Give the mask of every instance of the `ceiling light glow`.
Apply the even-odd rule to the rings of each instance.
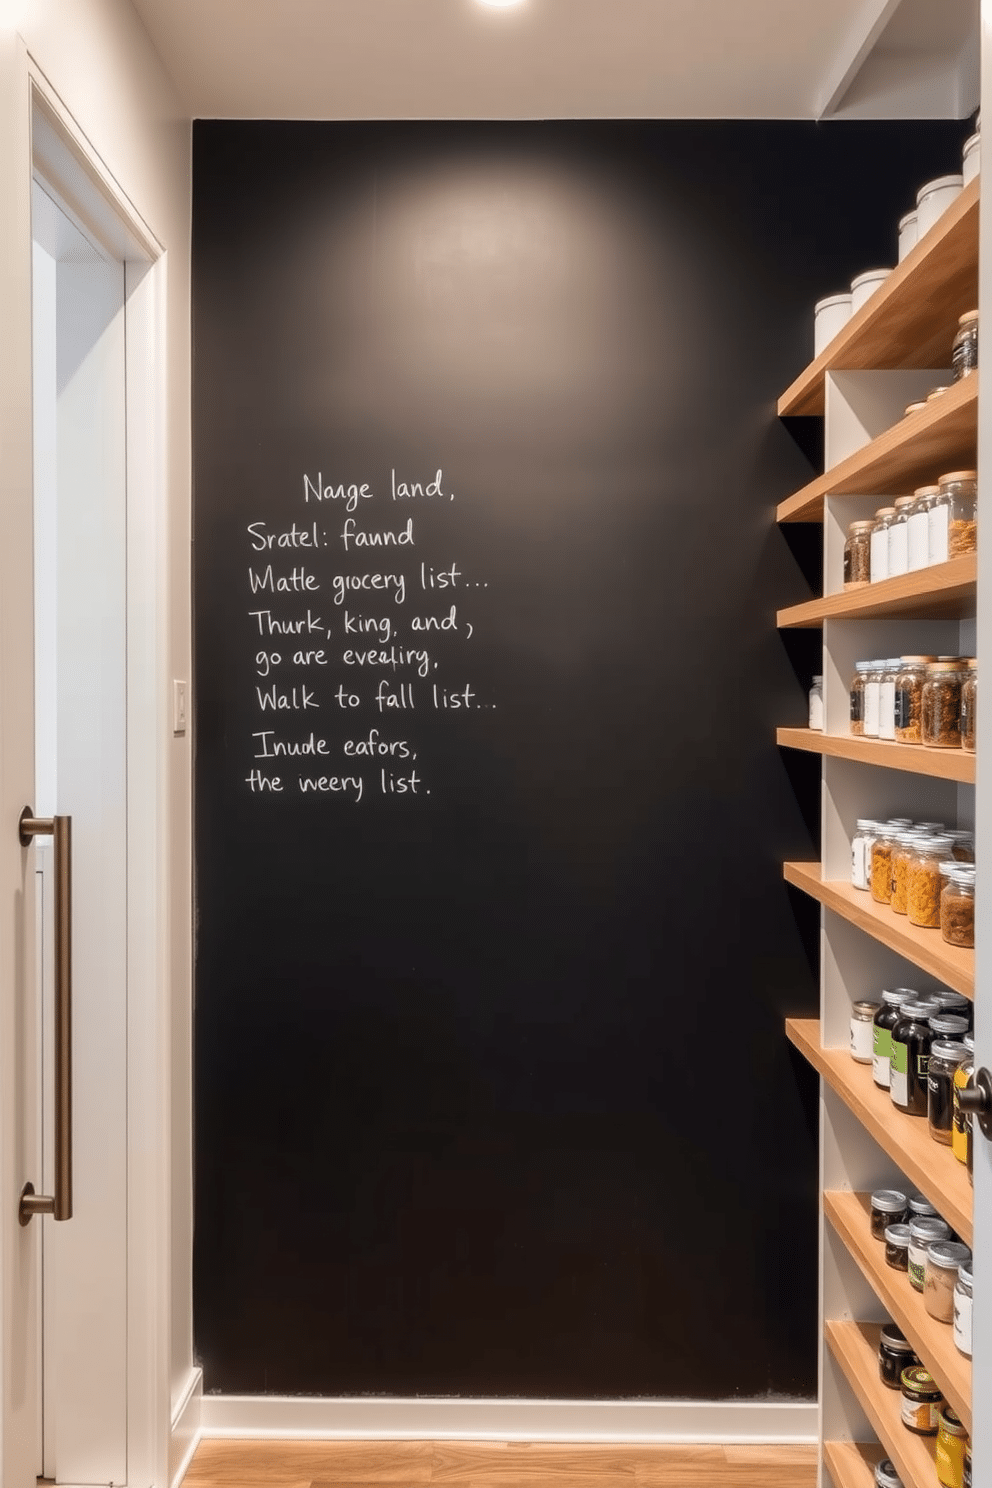
[[[512,7],[521,3],[521,0],[479,0],[479,3],[489,8],[499,9]]]

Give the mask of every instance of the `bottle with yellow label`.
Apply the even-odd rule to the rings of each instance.
[[[974,1039],[970,1036],[966,1036],[963,1041],[969,1049],[968,1056],[956,1070],[953,1077],[953,1107],[951,1143],[953,1153],[958,1160],[967,1164],[971,1175],[972,1141],[972,1118],[961,1109],[959,1094],[970,1082],[974,1071]]]

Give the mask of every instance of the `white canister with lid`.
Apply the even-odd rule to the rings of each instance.
[[[927,502],[939,495],[939,487],[934,485],[917,488],[914,494],[915,499],[910,511],[907,527],[908,561],[908,571],[912,572],[926,568],[929,561],[929,523]]]
[[[851,314],[851,294],[848,292],[827,297],[817,302],[814,308],[814,356],[819,356],[847,323]]]
[[[851,281],[851,315],[855,314],[868,300],[883,283],[891,273],[892,269],[873,269],[864,272]]]
[[[935,178],[921,187],[917,195],[918,241],[923,239],[926,234],[935,224],[963,189],[963,175],[953,174]]]
[[[966,141],[963,151],[962,175],[965,186],[980,173],[980,134],[976,133]]]
[[[898,226],[898,245],[897,260],[901,263],[916,245],[918,238],[918,213],[914,210],[901,217]]]

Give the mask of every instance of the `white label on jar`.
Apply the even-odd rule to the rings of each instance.
[[[908,1248],[908,1272],[910,1282],[914,1289],[922,1293],[925,1288],[925,1276],[927,1253],[926,1246],[921,1247],[917,1241],[911,1239]],[[893,1068],[892,1076],[893,1082],[897,1077]]]
[[[866,843],[871,840],[858,836],[852,840],[852,863],[851,880],[854,887],[865,890],[869,887],[866,866]]]
[[[858,1062],[871,1064],[873,1055],[873,1022],[852,1017],[850,1027],[850,1050],[852,1057]]]
[[[870,557],[870,575],[871,583],[888,578],[888,534],[887,529],[879,532],[873,532],[871,536]]]
[[[942,563],[948,560],[949,516],[950,506],[945,502],[932,507],[928,514],[928,564]]]
[[[902,1401],[901,1415],[904,1425],[923,1434],[934,1434],[939,1427],[940,1403],[918,1403],[910,1400],[903,1396]]]
[[[894,1061],[890,1061],[890,1079],[889,1086],[893,1103],[905,1110],[908,1106],[908,1076],[906,1072],[901,1072],[896,1069]],[[922,1290],[922,1270],[921,1268],[919,1289]],[[925,1261],[925,1252],[922,1257]]]
[[[882,739],[895,740],[895,684],[894,680],[881,682],[879,690],[879,717],[878,736]]]
[[[888,577],[905,574],[908,570],[909,562],[908,539],[908,522],[900,521],[889,530]]]
[[[878,737],[879,729],[880,690],[879,682],[866,682],[864,697],[864,736]]]
[[[955,1345],[964,1354],[971,1358],[972,1352],[972,1314],[973,1298],[962,1291],[961,1286],[956,1286],[954,1294],[953,1334]]]
[[[908,571],[912,572],[925,568],[928,563],[928,553],[929,543],[927,514],[924,512],[911,515],[907,524]]]

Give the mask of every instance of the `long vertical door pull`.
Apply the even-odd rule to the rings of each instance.
[[[27,1225],[35,1214],[51,1214],[57,1222],[72,1218],[72,1120],[71,937],[71,817],[36,818],[30,807],[25,807],[19,821],[19,838],[22,846],[28,846],[34,837],[51,835],[54,840],[54,887],[55,909],[54,941],[55,959],[55,1169],[54,1194],[49,1196],[36,1193],[32,1184],[26,1183],[20,1197],[19,1218],[22,1226]]]

